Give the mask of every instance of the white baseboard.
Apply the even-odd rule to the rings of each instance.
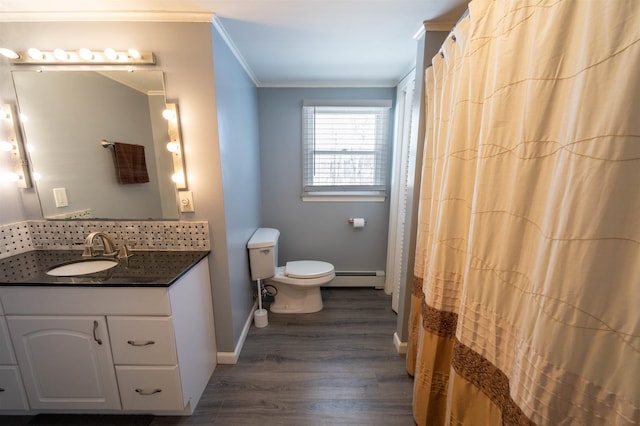
[[[385,282],[385,275],[384,271],[372,271],[376,274],[368,273],[360,275],[356,272],[340,272],[338,271],[335,278],[329,283],[323,286],[326,287],[373,287],[377,289],[383,289]],[[341,273],[345,273],[348,275],[341,275]]]
[[[407,350],[407,342],[402,342],[399,337],[396,331],[393,336],[393,342],[395,347],[398,354],[406,354]]]
[[[238,359],[249,331],[250,327],[254,317],[254,312],[257,308],[257,300],[253,306],[246,321],[238,342],[235,347],[233,352],[217,352],[217,356],[216,356],[218,364],[237,364]]]

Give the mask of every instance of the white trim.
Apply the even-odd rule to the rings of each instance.
[[[250,312],[239,339],[233,352],[217,352],[217,356],[216,356],[218,364],[237,364],[237,362],[250,328],[254,317],[254,312],[257,308],[257,301],[255,301],[250,311]]]
[[[214,15],[212,12],[192,12],[170,11],[121,11],[117,12],[96,10],[98,11],[36,12],[6,12],[0,13],[0,22],[96,22],[100,21],[111,22],[202,22],[211,23]]]
[[[398,354],[406,354],[407,352],[407,346],[408,346],[407,342],[402,342],[399,337],[396,331],[393,336],[393,342],[395,347]]]
[[[391,109],[392,105],[392,99],[303,99],[303,106],[328,107],[374,107]]]
[[[322,287],[373,287],[377,289],[383,289],[385,280],[385,271],[374,271],[376,275],[338,275],[341,273],[336,271],[336,276],[332,281]]]
[[[388,274],[385,284],[385,292],[392,295],[392,309],[398,313],[400,280],[404,257],[402,256],[403,242],[405,238],[404,227],[406,214],[407,169],[409,165],[409,151],[413,100],[414,96],[415,69],[399,83],[396,93],[395,126],[393,144],[393,161],[391,175],[390,201],[386,269]]]
[[[302,202],[381,202],[385,201],[386,197],[384,196],[367,196],[347,195],[343,196],[325,195],[306,195],[302,196]]]
[[[240,51],[234,43],[219,19],[217,16],[213,16],[212,24],[218,32],[219,34],[247,74],[252,81],[257,87],[261,87],[259,81],[240,52]]]

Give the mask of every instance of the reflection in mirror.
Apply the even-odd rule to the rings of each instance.
[[[173,169],[171,154],[167,150],[168,133],[167,122],[162,116],[165,105],[162,71],[39,71],[12,71],[20,111],[26,118],[22,123],[34,178],[44,218],[50,219],[79,218],[122,219],[177,219],[179,215],[177,207],[175,186],[171,180]],[[139,167],[146,168],[149,182],[120,184],[123,170],[130,166],[120,155],[116,157],[113,146],[103,146],[102,140],[117,142],[134,149],[135,155],[132,160]],[[144,146],[144,156],[140,154],[140,148],[131,145]],[[145,161],[141,166],[140,157]]]
[[[169,142],[166,146],[168,151],[171,152],[173,160],[173,171],[172,180],[178,189],[181,190],[188,189],[186,171],[183,154],[178,107],[178,105],[174,103],[167,103],[166,108],[163,112],[163,117],[167,120],[169,136]]]
[[[2,171],[0,174],[0,179],[5,182],[15,182],[17,187],[25,189],[32,186],[31,179],[27,164],[24,142],[22,141],[20,129],[20,124],[15,106],[11,104],[3,104],[0,109],[0,113],[4,126],[4,132],[6,140],[0,140],[0,151],[9,152],[12,165],[12,171],[8,172]]]

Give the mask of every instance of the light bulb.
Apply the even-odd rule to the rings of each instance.
[[[3,180],[9,182],[16,182],[20,180],[20,176],[18,174],[10,172],[11,173],[5,173],[3,177]]]
[[[33,177],[35,181],[36,181],[40,180],[42,176],[41,174],[37,172],[33,172]]]
[[[87,60],[91,60],[94,58],[94,54],[93,53],[90,49],[86,48],[81,48],[78,52],[79,55],[82,59]]]
[[[0,151],[4,151],[9,152],[13,150],[14,149],[14,145],[7,141],[0,141]]]
[[[184,184],[184,177],[183,173],[177,172],[179,173],[174,173],[171,178],[174,183],[179,184]]]
[[[131,48],[127,50],[129,54],[133,59],[139,59],[141,58],[141,54],[140,53],[137,49]]]
[[[67,60],[68,58],[68,54],[65,50],[60,48],[56,48],[53,52],[54,57],[59,60]]]
[[[169,152],[176,153],[180,151],[180,148],[178,143],[174,142],[170,142],[168,143],[167,143],[166,147]]]
[[[167,120],[175,121],[176,119],[176,114],[174,110],[169,109],[165,109],[162,113],[162,116]]]
[[[6,48],[0,48],[0,55],[4,56],[10,59],[15,59],[19,58],[19,55],[17,53],[10,49]]]
[[[105,57],[111,60],[117,60],[118,58],[118,53],[112,48],[106,48],[104,51],[104,53]]]
[[[26,114],[22,113],[20,113],[19,116],[21,122],[23,123],[27,123],[29,120],[28,116]]]
[[[35,146],[32,144],[31,143],[27,143],[26,146],[28,152],[31,153],[35,151]]]
[[[35,48],[31,47],[33,48],[29,48],[27,52],[30,58],[34,59],[35,60],[42,60],[44,57],[44,55],[39,49]]]

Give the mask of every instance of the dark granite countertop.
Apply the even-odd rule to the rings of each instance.
[[[126,259],[121,259],[117,266],[106,271],[86,275],[67,277],[58,277],[46,275],[46,271],[58,265],[83,259],[82,251],[68,250],[35,250],[5,258],[0,260],[0,286],[29,286],[34,285],[55,286],[154,287],[168,287],[198,262],[208,255],[209,251],[134,251],[132,256]]]

